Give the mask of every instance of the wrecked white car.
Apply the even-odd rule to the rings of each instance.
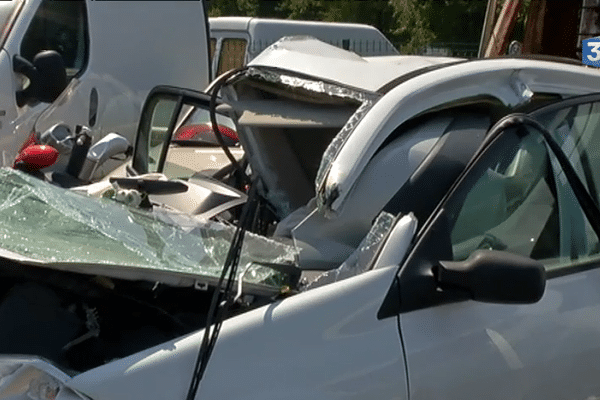
[[[211,108],[208,96],[176,88],[157,88],[149,95],[140,124],[131,174],[162,173],[189,187],[159,202],[151,194],[143,211],[69,194],[64,201],[42,183],[20,172],[5,172],[2,179],[13,183],[0,198],[0,210],[11,224],[2,228],[0,327],[0,398],[125,399],[197,398],[294,399],[451,398],[587,398],[600,395],[599,372],[592,361],[600,354],[597,314],[600,219],[598,180],[600,95],[560,101],[600,86],[598,71],[564,63],[522,59],[465,61],[404,57],[366,60],[315,42],[283,41],[255,59],[249,69],[236,72],[219,82],[222,106]],[[215,178],[182,169],[169,169],[181,143],[170,143],[173,135],[190,114],[200,110],[226,115],[233,120],[248,161]],[[219,197],[225,181],[234,184],[243,201],[220,209],[206,222],[207,211],[232,199]],[[153,114],[171,104],[168,129],[153,129]],[[144,186],[145,179],[133,175],[122,184]],[[551,100],[557,103],[526,114],[506,114],[538,108]],[[177,205],[200,198],[188,212]],[[188,193],[193,184],[201,188],[193,197]],[[47,224],[33,224],[39,214]]]

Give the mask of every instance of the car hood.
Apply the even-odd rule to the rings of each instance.
[[[198,220],[184,215],[161,211],[152,213],[128,207],[109,199],[94,199],[49,184],[20,171],[4,168],[0,172],[0,218],[3,222],[0,228],[0,257],[25,264],[92,275],[97,275],[130,280],[144,280],[178,286],[189,286],[215,283],[221,273],[234,229],[221,224]],[[241,270],[252,264],[256,264],[256,273],[246,274],[243,279],[251,284],[278,286],[278,274],[269,268],[259,267],[261,263],[293,264],[297,255],[292,247],[257,235],[247,234],[240,261]]]

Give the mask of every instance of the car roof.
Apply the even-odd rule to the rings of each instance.
[[[249,66],[269,67],[292,71],[297,74],[304,74],[321,80],[335,82],[341,85],[355,88],[364,91],[375,92],[400,76],[423,68],[453,63],[466,60],[460,58],[421,56],[392,56],[362,57],[354,53],[309,37],[287,37],[278,41],[265,50],[250,62]]]
[[[320,204],[327,204],[334,200],[326,194],[334,192],[340,195],[331,206],[333,210],[339,207],[367,163],[395,128],[412,118],[434,109],[461,101],[480,101],[484,98],[491,99],[509,108],[527,104],[534,94],[550,94],[565,97],[595,92],[600,89],[600,73],[596,70],[579,66],[545,61],[507,58],[501,59],[477,60],[459,64],[450,65],[415,76],[398,84],[377,101],[371,109],[357,125],[346,141],[331,159],[330,168],[336,172],[317,183],[322,196]]]
[[[491,100],[508,109],[527,104],[533,94],[547,94],[565,97],[594,92],[600,90],[600,74],[597,70],[562,62],[525,58],[503,58],[470,60],[444,57],[406,56],[362,57],[311,38],[284,38],[268,48],[250,63],[249,67],[292,79],[283,79],[294,85],[297,78],[315,82],[330,83],[370,95],[365,97],[370,104],[361,107],[361,115],[353,117],[352,128],[344,130],[333,140],[323,158],[316,182],[318,203],[335,212],[339,209],[366,165],[393,131],[400,125],[416,116],[457,102]]]

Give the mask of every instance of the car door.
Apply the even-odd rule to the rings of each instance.
[[[578,163],[585,158],[595,161],[592,153],[600,152],[593,144],[596,139],[583,135],[579,139],[567,129],[560,130],[560,141],[551,140],[549,134],[524,117],[522,122],[505,120],[502,127],[491,134],[479,154],[423,227],[416,245],[399,272],[399,311],[400,333],[405,349],[411,399],[437,398],[442,399],[600,399],[600,290],[600,262],[597,219],[598,211],[581,185],[577,186],[576,176],[587,177]],[[482,271],[483,280],[459,281],[454,285],[444,285],[441,272],[450,264],[458,270],[467,268],[474,255],[493,254],[503,257],[514,254],[541,262],[545,268],[546,288],[540,300],[531,304],[499,304],[505,302],[526,302],[521,283],[501,274],[489,280]],[[493,292],[496,297],[486,302],[473,300],[481,290]],[[556,105],[554,124],[558,127],[562,108]],[[585,157],[575,151],[575,143],[589,150]],[[583,184],[589,189],[596,183],[595,177]],[[579,123],[586,127],[584,108]],[[587,115],[589,126],[596,117]],[[498,266],[491,264],[490,273]]]

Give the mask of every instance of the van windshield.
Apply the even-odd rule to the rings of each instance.
[[[12,26],[12,22],[20,11],[22,7],[24,0],[12,0],[8,1],[0,1],[0,25],[1,29],[0,36],[0,44],[3,48],[6,38],[9,33]]]

